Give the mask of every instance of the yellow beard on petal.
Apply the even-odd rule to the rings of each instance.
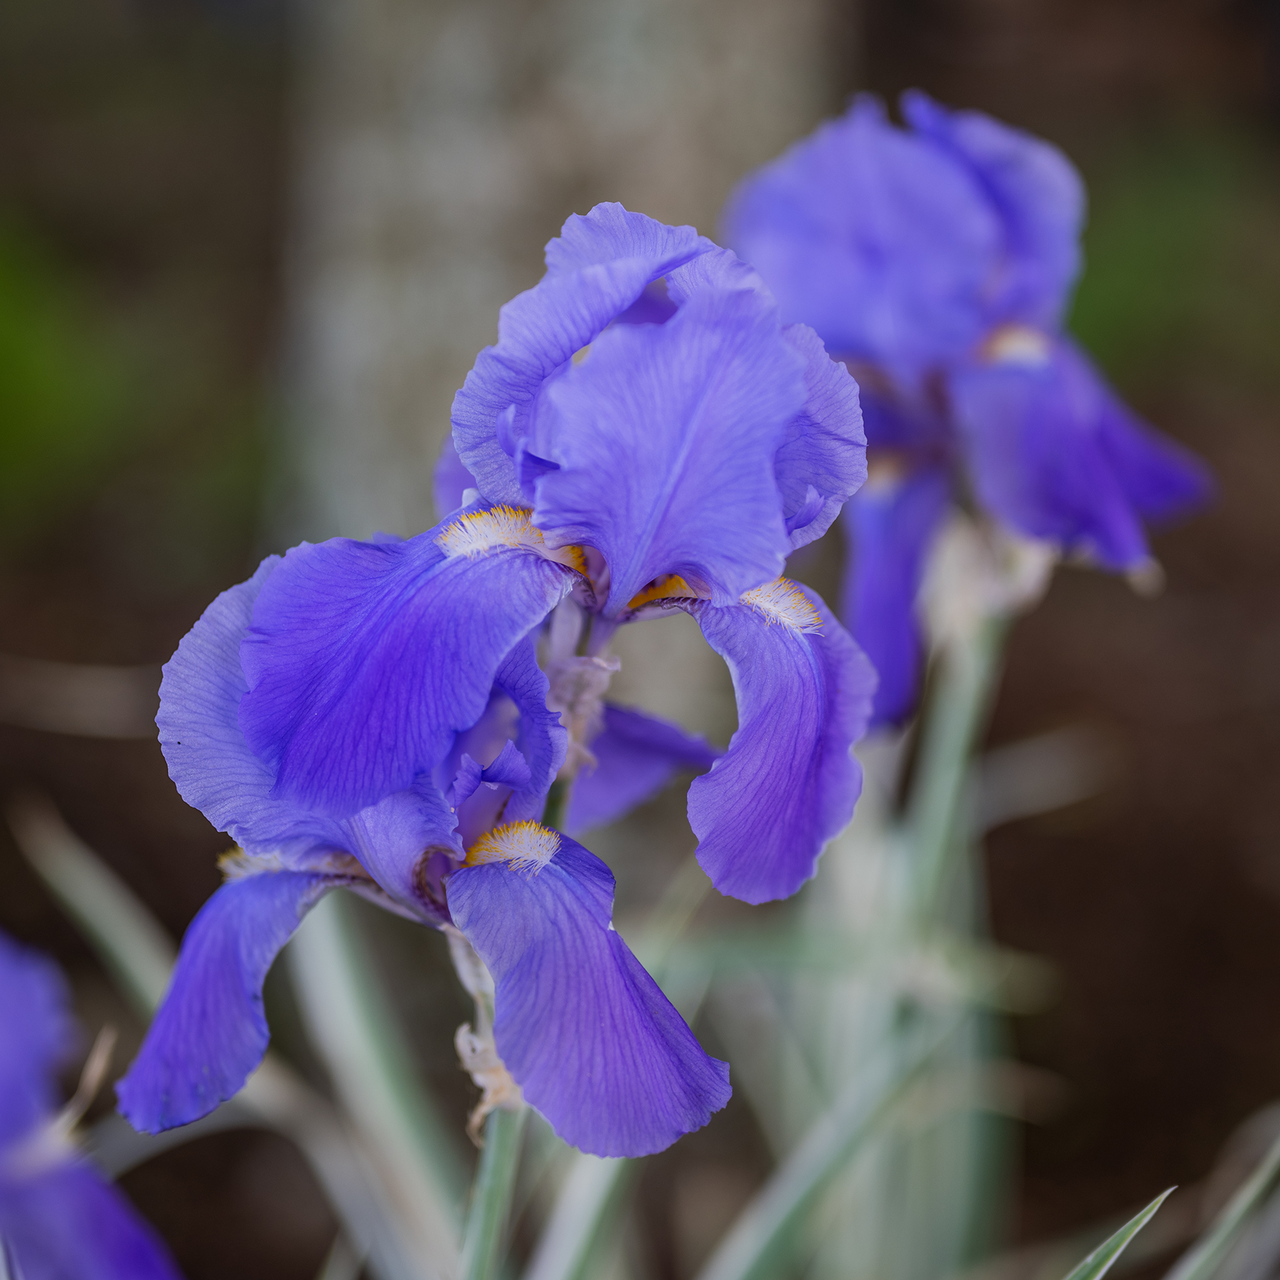
[[[534,876],[549,863],[559,850],[561,838],[558,833],[533,821],[524,821],[498,827],[482,836],[467,853],[465,866],[472,867],[493,863],[504,863],[513,870]]]
[[[699,593],[680,575],[669,574],[656,579],[643,589],[628,602],[627,610],[635,610],[646,604],[665,599],[698,598]]]
[[[821,616],[795,583],[785,578],[779,578],[771,582],[743,593],[738,602],[760,614],[770,623],[779,623],[801,632],[818,631],[822,625]]]
[[[557,548],[548,547],[541,531],[532,524],[530,510],[503,506],[465,515],[448,525],[435,539],[437,545],[451,558],[462,556],[473,559],[496,549],[510,548],[530,551],[585,575],[586,566],[582,548],[573,545]]]

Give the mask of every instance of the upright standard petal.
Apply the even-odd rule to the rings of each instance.
[[[1042,358],[973,363],[958,370],[949,381],[957,420],[968,454],[969,470],[981,501],[1000,519],[1021,533],[1056,543],[1066,551],[1084,554],[1111,569],[1139,567],[1149,555],[1141,517],[1149,511],[1165,516],[1203,500],[1209,491],[1205,470],[1189,454],[1138,425],[1114,397],[1080,351],[1064,341],[1046,343]]]
[[[273,960],[309,910],[329,888],[351,882],[350,877],[291,871],[264,871],[228,881],[207,901],[188,928],[168,990],[133,1064],[116,1086],[121,1111],[136,1129],[154,1133],[197,1120],[234,1095],[261,1061],[270,1037],[261,1001],[264,980]]]
[[[614,821],[658,793],[679,770],[706,771],[723,753],[699,736],[691,735],[676,725],[631,708],[605,704],[603,731],[589,744],[596,764],[585,766],[574,781],[567,809],[566,828],[573,835]]]
[[[811,325],[833,353],[877,362],[908,374],[965,350],[979,339],[985,319],[981,304],[1004,240],[999,218],[968,166],[931,141],[892,127],[878,101],[863,97],[842,118],[828,123],[740,183],[725,213],[726,241],[759,271],[789,319]]]
[[[79,1158],[57,1165],[29,1179],[8,1182],[0,1173],[0,1251],[8,1246],[19,1280],[180,1280],[180,1274],[158,1236],[141,1219],[121,1191],[105,1182],[96,1170]]]
[[[1085,193],[1080,176],[1066,156],[1053,145],[977,111],[949,111],[918,91],[908,91],[902,98],[902,114],[918,133],[934,141],[968,165],[1001,215],[1005,247],[991,282],[987,311],[991,323],[1014,320],[1048,329],[1059,328],[1069,293],[1082,265],[1079,241],[1085,213]]]
[[[850,749],[867,727],[876,680],[874,671],[850,636],[815,594],[786,579],[747,592],[736,605],[721,609],[701,601],[682,602],[697,618],[708,642],[728,663],[737,698],[739,725],[724,756],[689,788],[689,823],[699,838],[698,859],[719,891],[754,904],[789,896],[815,873],[817,860],[826,842],[848,823],[861,789],[861,770]]]
[[[68,1011],[70,998],[64,980],[55,966],[45,957],[22,947],[0,932],[0,1149],[31,1131],[57,1108],[53,1077],[75,1043],[75,1028]]]
[[[572,589],[582,562],[576,547],[550,551],[524,511],[498,508],[465,513],[443,527],[401,544],[371,544],[341,540],[295,548],[270,575],[254,607],[252,625],[240,653],[250,690],[240,704],[240,725],[252,750],[276,775],[272,794],[334,816],[346,816],[410,786],[420,774],[429,774],[446,757],[456,733],[474,725],[486,707],[498,667],[515,646]]]
[[[466,866],[447,881],[448,902],[455,922],[476,949],[496,981],[494,1037],[500,1057],[526,1097],[566,1142],[595,1155],[635,1157],[662,1150],[683,1134],[703,1126],[729,1099],[728,1065],[707,1056],[683,1020],[611,926],[614,877],[599,859],[566,837],[530,822],[497,829],[472,849]]]
[[[565,224],[560,237],[547,244],[547,274],[538,285],[507,303],[499,312],[499,343],[482,351],[453,403],[452,418],[455,445],[460,459],[489,501],[518,503],[524,500],[514,461],[517,444],[527,428],[529,409],[544,383],[639,298],[649,284],[683,262],[714,247],[691,227],[670,227],[615,204],[601,204],[585,216],[573,215]],[[509,410],[514,410],[508,423],[499,422]]]
[[[540,818],[549,789],[565,759],[569,736],[561,722],[560,714],[547,708],[548,680],[538,664],[533,639],[526,639],[512,650],[495,674],[495,687],[512,700],[519,714],[515,743],[528,767],[528,779],[521,785],[515,786],[503,812],[503,820],[508,823]]]
[[[456,811],[459,836],[468,845],[497,824],[540,817],[551,784],[564,761],[569,736],[557,713],[547,708],[548,680],[538,665],[533,640],[527,637],[514,648],[497,670],[491,699],[477,723],[456,737],[453,748],[435,774],[436,784]]]
[[[950,477],[944,468],[926,465],[907,473],[889,463],[878,473],[873,465],[872,478],[846,507],[842,520],[849,550],[841,609],[843,619],[879,675],[871,726],[901,723],[915,710],[924,651],[916,606],[928,550],[946,512],[950,497]]]
[[[784,328],[784,337],[805,360],[806,402],[801,412],[789,423],[783,444],[775,457],[775,472],[783,499],[784,517],[792,551],[825,534],[844,504],[866,480],[866,437],[864,433],[858,386],[844,365],[831,360],[816,333],[806,325],[793,324]]]
[[[612,575],[605,614],[616,615],[641,588],[660,575],[673,572],[704,585],[721,604],[780,571],[789,547],[773,463],[788,424],[805,403],[804,364],[798,352],[781,337],[773,304],[750,290],[696,293],[666,325],[621,326],[601,336],[586,360],[557,380],[548,393],[551,412],[538,417],[535,451],[559,467],[536,480],[535,522],[555,541],[587,543],[601,551]]]
[[[655,278],[703,253],[715,250],[717,246],[690,226],[670,226],[645,215],[628,210],[618,202],[603,202],[593,207],[586,215],[569,215],[558,236],[545,246],[545,259],[548,277],[556,277],[599,266],[628,261],[645,262]]]

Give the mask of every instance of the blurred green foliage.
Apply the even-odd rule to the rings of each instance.
[[[122,608],[214,584],[241,569],[258,522],[266,460],[263,387],[256,372],[230,355],[229,325],[209,302],[209,294],[176,272],[158,288],[113,291],[103,286],[104,273],[67,261],[21,221],[0,218],[0,558],[32,567],[68,562],[91,576],[106,591],[123,591]]]
[[[146,419],[131,411],[140,391],[141,370],[138,359],[106,320],[95,313],[82,283],[33,235],[13,221],[0,222],[0,541],[13,542],[34,532],[93,484],[106,466],[134,443]]]
[[[1124,139],[1090,175],[1091,215],[1085,238],[1086,262],[1073,313],[1072,329],[1118,380],[1128,387],[1145,387],[1191,368],[1271,391],[1280,384],[1280,184],[1276,177],[1275,140],[1239,127],[1202,125]]]

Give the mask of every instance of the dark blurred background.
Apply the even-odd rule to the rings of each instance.
[[[496,324],[496,305],[537,278],[539,249],[568,213],[609,197],[709,232],[731,182],[865,88],[889,96],[917,84],[950,104],[980,107],[1059,142],[1083,170],[1092,193],[1086,267],[1072,326],[1140,411],[1211,461],[1221,488],[1215,509],[1157,540],[1168,586],[1152,601],[1101,575],[1068,569],[1015,633],[991,741],[1083,722],[1109,743],[1117,766],[1100,796],[1050,816],[1004,826],[988,842],[994,930],[1001,941],[1048,958],[1060,976],[1053,1005],[1014,1026],[1018,1055],[1066,1082],[1060,1107],[1023,1131],[1013,1244],[1057,1236],[1204,1177],[1237,1124],[1280,1094],[1280,234],[1280,5],[1219,0],[897,0],[668,4],[364,4],[294,12],[270,0],[11,0],[0,8],[0,720],[0,797],[39,788],[177,936],[218,881],[213,859],[226,843],[174,794],[154,741],[50,732],[95,712],[58,706],[56,662],[156,669],[212,597],[297,533],[411,531],[430,522],[428,465],[446,428],[449,395]],[[163,1232],[190,1278],[314,1276],[331,1238],[333,1221],[305,1166],[284,1140],[244,1130],[202,1139],[128,1174],[124,1185]],[[71,975],[84,1023],[122,1027],[121,1067],[142,1030],[0,828],[0,928],[55,955]],[[738,1106],[667,1156],[641,1197],[648,1254],[658,1275],[684,1275],[699,1248],[670,1191],[729,1158],[748,1169],[763,1147]],[[430,1082],[460,1120],[472,1095],[452,1056],[451,1029],[467,1015],[433,936],[391,932],[389,973],[419,975],[398,994]],[[422,58],[360,40],[373,12],[416,33]],[[285,1049],[309,1066],[280,983],[270,993]],[[372,159],[351,140],[390,135]]]

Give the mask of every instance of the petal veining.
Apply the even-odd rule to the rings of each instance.
[[[500,515],[484,522],[449,521],[451,555],[435,542],[447,530],[434,530],[401,544],[370,544],[342,540],[294,549],[272,573],[254,607],[253,624],[240,652],[250,689],[240,703],[240,726],[258,758],[276,773],[272,794],[335,816],[346,816],[408,787],[443,761],[458,734],[478,722],[490,698],[496,673],[506,656],[579,581],[576,573],[527,540],[525,519]]]
[[[772,584],[754,601],[721,608],[700,601],[684,605],[697,619],[708,641],[729,665],[738,705],[739,725],[724,755],[689,787],[689,821],[699,838],[698,859],[720,892],[754,903],[790,896],[813,874],[825,843],[848,823],[861,788],[861,770],[850,749],[866,729],[876,680],[874,671],[854,641],[817,596],[800,586]]]
[[[558,850],[534,875],[512,865],[505,856],[457,871],[447,882],[448,904],[455,920],[495,978],[495,1042],[503,1062],[524,1093],[565,1142],[600,1156],[638,1156],[663,1149],[683,1134],[700,1127],[729,1099],[728,1066],[707,1056],[686,1024],[611,925],[614,877],[599,859],[567,837],[557,836]],[[504,851],[519,851],[530,840],[540,856],[549,843],[544,835],[504,837]]]
[[[168,990],[133,1064],[116,1086],[121,1111],[136,1129],[154,1133],[196,1120],[238,1092],[263,1057],[270,1037],[261,999],[264,979],[276,955],[321,895],[350,878],[286,871],[266,871],[228,881],[205,903],[188,928]]]
[[[805,403],[803,360],[781,336],[773,303],[748,289],[725,293],[698,292],[664,325],[620,326],[600,336],[587,361],[565,373],[548,391],[550,411],[538,417],[537,452],[559,466],[536,481],[535,522],[557,542],[585,543],[601,551],[612,575],[605,613],[618,614],[645,585],[664,574],[678,574],[706,585],[713,599],[725,603],[780,572],[789,544],[773,462],[789,423]]]

